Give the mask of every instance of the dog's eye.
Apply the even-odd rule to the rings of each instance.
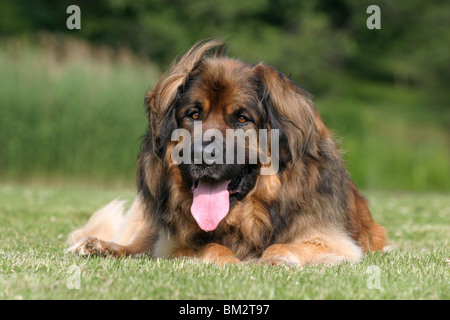
[[[245,123],[249,121],[248,118],[247,118],[244,116],[239,116],[237,120],[239,123]]]
[[[192,112],[194,113],[190,114],[190,117],[195,120],[198,120],[200,115],[199,114],[198,112]]]

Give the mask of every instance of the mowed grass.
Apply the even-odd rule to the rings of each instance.
[[[396,249],[390,252],[370,254],[356,264],[346,263],[338,266],[272,267],[245,264],[222,267],[190,260],[153,259],[148,257],[119,259],[81,258],[64,253],[67,233],[86,222],[92,212],[108,202],[117,198],[132,200],[136,191],[132,189],[106,189],[90,186],[26,186],[15,184],[1,184],[0,189],[0,299],[449,299],[449,257],[448,239],[450,232],[450,195],[442,193],[415,193],[380,191],[368,191],[364,193],[371,203],[371,207],[375,220],[386,227],[392,244]],[[77,278],[78,271],[80,289],[73,289],[73,280]]]

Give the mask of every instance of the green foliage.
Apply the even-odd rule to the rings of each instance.
[[[338,94],[317,98],[315,102],[326,125],[334,131],[343,151],[343,155],[352,178],[358,186],[369,188],[423,190],[449,190],[450,162],[449,134],[450,110],[429,101],[427,94],[400,87],[394,87],[360,81],[356,83],[351,80],[341,80],[342,88]]]
[[[87,179],[100,182],[125,181],[130,185],[134,179],[136,157],[140,143],[139,138],[145,133],[146,123],[143,101],[146,90],[155,84],[160,74],[152,65],[141,60],[127,50],[115,52],[105,47],[92,47],[83,42],[68,39],[62,40],[47,35],[41,37],[37,43],[23,39],[3,43],[0,53],[0,136],[0,177],[8,179]],[[450,151],[448,147],[448,129],[446,125],[450,120],[450,112],[435,112],[441,108],[429,105],[423,93],[401,88],[340,78],[339,91],[318,97],[315,102],[327,126],[334,130],[344,152],[344,157],[352,177],[358,186],[372,188],[450,190]]]
[[[67,33],[93,42],[117,46],[125,45],[142,54],[166,68],[172,59],[198,40],[211,37],[226,37],[232,42],[232,54],[254,62],[261,60],[276,66],[283,72],[289,74],[300,84],[316,94],[334,88],[333,74],[356,74],[360,76],[406,85],[418,85],[433,88],[444,88],[450,79],[450,72],[447,66],[450,54],[446,44],[450,42],[450,2],[441,0],[430,0],[425,3],[420,0],[400,1],[379,0],[375,1],[345,0],[330,1],[264,0],[198,0],[194,1],[178,0],[143,0],[139,1],[109,0],[89,1],[15,0],[0,3],[0,12],[4,13],[0,22],[0,34],[9,35],[47,31],[60,34]],[[67,6],[76,4],[81,8],[82,30],[69,31],[65,25]],[[381,30],[369,30],[366,26],[367,6],[377,4],[381,10]]]
[[[0,177],[9,179],[74,178],[102,181],[122,180],[131,181],[135,170],[135,156],[139,149],[139,138],[145,131],[145,115],[142,105],[145,91],[154,84],[170,62],[199,40],[212,37],[229,39],[229,55],[253,63],[263,60],[290,76],[300,85],[315,95],[315,102],[327,125],[334,130],[341,144],[352,177],[359,187],[450,190],[450,99],[448,93],[450,52],[447,47],[450,42],[450,3],[446,1],[397,1],[381,0],[374,2],[356,0],[318,1],[221,0],[217,1],[153,0],[138,1],[110,0],[88,1],[17,0],[0,2],[0,70]],[[77,4],[81,7],[82,30],[67,30],[66,24],[68,4]],[[366,7],[375,3],[381,8],[381,30],[368,30]]]

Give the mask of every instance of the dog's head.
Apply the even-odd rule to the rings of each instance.
[[[255,188],[258,178],[268,167],[272,169],[272,174],[279,174],[291,163],[314,149],[309,146],[313,143],[315,111],[306,93],[283,75],[272,68],[263,64],[251,65],[226,57],[221,49],[224,45],[217,40],[195,45],[178,61],[174,63],[146,99],[149,116],[152,151],[161,161],[176,164],[180,170],[184,186],[192,191],[192,201],[191,212],[200,227],[207,231],[214,230],[236,202],[242,200]],[[220,48],[210,55],[205,54],[212,48]]]

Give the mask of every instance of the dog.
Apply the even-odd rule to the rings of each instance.
[[[115,200],[94,214],[85,226],[69,235],[70,252],[80,255],[96,255],[117,257],[143,255],[171,258],[191,258],[220,264],[253,261],[274,265],[336,264],[345,261],[356,262],[367,252],[382,250],[387,241],[384,228],[374,222],[365,199],[361,196],[348,174],[333,135],[324,124],[308,93],[274,68],[263,63],[250,64],[228,57],[225,52],[225,44],[217,39],[194,44],[179,60],[175,60],[153,89],[146,94],[145,101],[148,123],[137,162],[137,197],[125,214],[124,202]],[[224,135],[230,130],[245,132],[261,130],[276,134],[276,140],[268,142],[266,156],[271,155],[271,163],[263,163],[260,159],[249,161],[251,151],[256,149],[257,155],[263,153],[260,141],[246,144],[240,163],[230,149],[222,150],[219,138],[208,144],[203,140],[193,147],[174,138],[174,131],[197,137],[212,129]],[[209,153],[216,160],[228,159],[225,164],[221,161],[174,162],[174,154],[194,158],[213,145],[217,148]],[[266,174],[269,167],[276,168],[271,174]]]

